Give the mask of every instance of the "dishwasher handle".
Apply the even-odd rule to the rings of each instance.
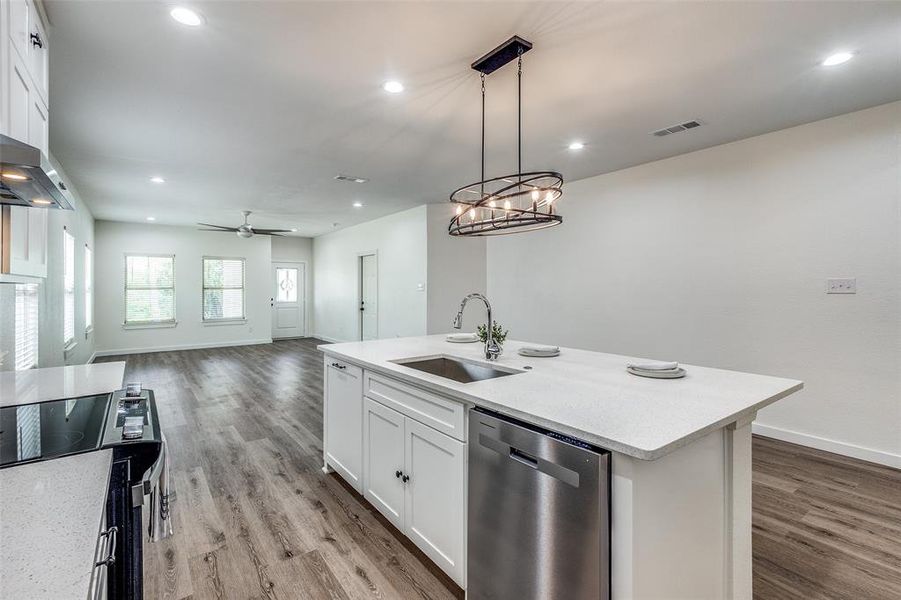
[[[529,467],[537,469],[539,464],[538,459],[519,449],[510,446],[509,454],[510,458]]]

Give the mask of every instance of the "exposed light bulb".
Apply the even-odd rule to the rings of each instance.
[[[496,207],[496,203],[494,200],[490,200],[488,204],[489,207],[493,209]]]
[[[505,200],[504,205],[504,209],[506,210],[510,210],[511,208],[511,204],[510,200]]]
[[[545,203],[549,205],[553,202],[554,198],[552,191],[548,191],[545,197]]]
[[[461,215],[463,211],[463,206],[459,204],[456,207],[456,215],[459,216]]]
[[[533,189],[531,193],[531,198],[533,201],[537,201],[539,199],[540,195],[540,191],[537,189]]]
[[[475,208],[471,208],[468,213],[469,216],[471,220],[475,220],[475,215],[476,213]]]

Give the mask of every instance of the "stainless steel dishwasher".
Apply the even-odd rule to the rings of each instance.
[[[467,600],[535,600],[576,599],[609,600],[610,590],[610,452],[581,441],[474,407],[469,417],[468,555]]]

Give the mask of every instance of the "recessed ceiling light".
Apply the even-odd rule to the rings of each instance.
[[[359,208],[363,207],[363,203],[359,201],[354,201],[356,202],[353,202],[352,206],[356,208]]]
[[[35,204],[43,206],[51,205],[53,203],[50,201],[45,199],[41,199],[40,198],[32,200],[33,204]]]
[[[578,141],[573,141],[575,142],[570,143],[568,147],[571,150],[582,150],[585,146],[586,145],[582,142]]]
[[[402,83],[395,80],[387,81],[383,84],[383,89],[388,92],[394,94],[399,93],[404,91],[404,87]]]
[[[157,219],[153,216],[149,216],[145,218],[147,221],[151,221],[151,222],[156,220]]]
[[[824,66],[834,66],[842,64],[848,61],[853,58],[854,54],[850,52],[838,52],[828,57],[820,63]]]
[[[296,232],[299,230],[296,228],[291,228],[290,231],[292,232]]]
[[[197,13],[189,9],[182,7],[175,7],[170,12],[171,17],[181,24],[192,27],[200,26],[203,22],[202,17]]]
[[[160,184],[165,183],[165,179],[161,177],[157,176],[154,176],[150,178],[151,183]]]

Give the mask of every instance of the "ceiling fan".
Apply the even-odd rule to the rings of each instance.
[[[198,230],[203,231],[234,232],[241,238],[249,238],[256,234],[275,236],[281,236],[281,234],[290,232],[293,230],[275,229],[261,229],[252,227],[248,222],[248,218],[252,211],[242,211],[244,218],[244,223],[237,227],[230,227],[204,223],[196,223],[207,228]]]

